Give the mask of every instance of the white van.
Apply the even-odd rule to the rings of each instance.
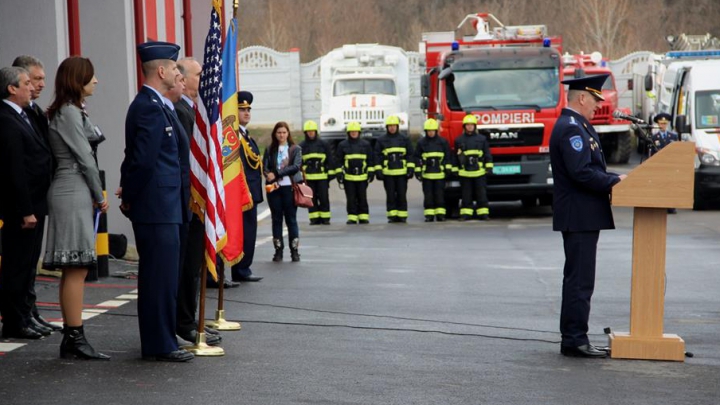
[[[695,209],[703,209],[720,202],[720,51],[691,51],[689,52],[671,52],[666,55],[670,59],[676,58],[679,60],[669,62],[663,76],[657,108],[659,112],[665,112],[673,117],[672,124],[675,131],[681,134],[682,139],[695,142],[697,155],[695,161]],[[709,60],[683,60],[684,57],[698,57],[700,53]]]

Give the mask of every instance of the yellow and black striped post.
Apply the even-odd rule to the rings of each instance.
[[[101,277],[105,278],[109,276],[109,239],[107,223],[107,213],[101,213],[98,220],[97,229],[96,244],[95,248],[97,256],[97,267],[89,272],[86,278],[86,281],[96,281]],[[100,174],[104,198],[107,199],[106,183],[105,178],[105,172],[101,169]],[[95,221],[95,215],[93,219]]]

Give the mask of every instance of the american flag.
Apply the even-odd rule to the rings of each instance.
[[[191,147],[191,191],[201,211],[198,215],[204,219],[205,231],[205,255],[209,271],[217,279],[216,266],[216,252],[222,248],[226,237],[225,220],[225,195],[222,174],[222,158],[220,146],[222,142],[222,127],[220,111],[222,105],[221,96],[222,82],[221,33],[220,12],[218,2],[214,2],[209,31],[206,39],[203,66],[199,89],[200,103],[196,103],[196,120]]]

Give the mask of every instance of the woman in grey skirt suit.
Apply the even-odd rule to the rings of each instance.
[[[103,138],[99,130],[90,121],[83,107],[85,98],[93,94],[97,81],[92,63],[86,58],[74,56],[66,59],[60,64],[55,81],[55,98],[48,110],[50,120],[49,143],[57,163],[57,168],[48,195],[49,214],[48,219],[48,235],[43,264],[46,269],[61,269],[63,273],[60,283],[60,303],[64,324],[64,336],[60,349],[60,356],[64,358],[101,359],[106,361],[109,357],[94,350],[86,340],[82,320],[84,281],[90,267],[97,264],[95,246],[94,207],[103,212],[107,210],[108,204],[104,197],[98,170],[91,143],[98,144]]]

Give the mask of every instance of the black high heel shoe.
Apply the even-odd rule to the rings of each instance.
[[[97,352],[88,342],[85,336],[83,326],[76,327],[66,326],[64,332],[64,336],[60,348],[60,357],[64,359],[69,359],[76,358],[90,360],[109,360],[110,356]]]

